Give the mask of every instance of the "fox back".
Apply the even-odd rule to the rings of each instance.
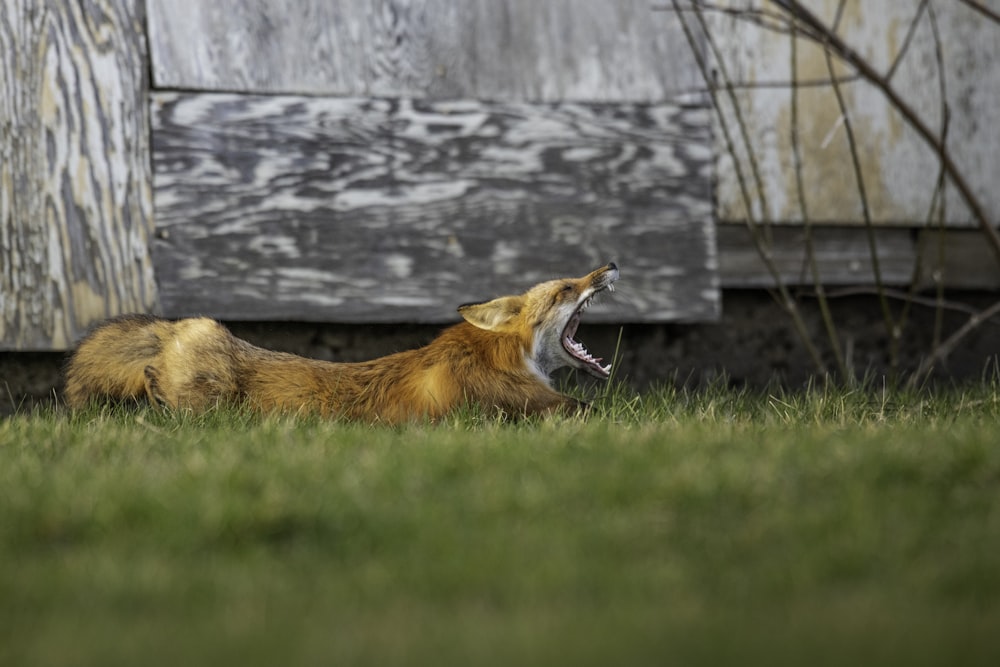
[[[459,307],[464,321],[447,329],[427,346],[360,363],[333,363],[262,349],[234,336],[221,323],[205,317],[170,321],[146,315],[131,315],[112,319],[96,327],[80,344],[67,365],[65,399],[75,409],[94,401],[147,400],[169,409],[201,411],[220,404],[242,403],[255,410],[319,414],[326,417],[390,423],[439,418],[468,403],[514,416],[578,410],[582,404],[552,388],[550,374],[560,367],[571,366],[605,379],[610,375],[610,364],[604,365],[574,338],[581,316],[597,293],[612,289],[619,272],[613,262],[582,277],[546,281],[521,294]]]

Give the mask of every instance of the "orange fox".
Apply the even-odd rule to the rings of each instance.
[[[550,374],[564,365],[583,369],[605,380],[611,371],[574,339],[581,315],[598,293],[612,288],[620,273],[613,262],[580,278],[558,279],[536,285],[523,294],[458,307],[464,321],[449,328],[427,346],[360,363],[332,363],[259,348],[232,335],[221,323],[204,317],[170,321],[146,315],[130,315],[112,319],[97,327],[81,342],[67,365],[65,396],[70,407],[79,408],[94,400],[143,399],[173,409],[204,410],[221,403],[243,403],[255,410],[315,414],[361,421],[392,423],[439,418],[462,405],[473,404],[510,415],[544,415],[557,411],[572,412],[584,405],[552,388]]]

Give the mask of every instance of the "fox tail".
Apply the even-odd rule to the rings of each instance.
[[[79,408],[98,398],[115,400],[140,399],[148,394],[146,369],[153,363],[161,351],[170,323],[149,315],[126,315],[105,322],[88,334],[81,342],[66,366],[65,400],[71,408]]]

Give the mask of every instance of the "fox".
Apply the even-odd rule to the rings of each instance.
[[[613,291],[620,272],[614,261],[582,277],[550,280],[533,286],[524,293],[458,306],[462,321],[443,330],[429,345],[362,362],[329,362],[261,348],[233,335],[223,324],[206,316],[169,320],[146,314],[123,315],[103,322],[84,337],[66,364],[64,398],[70,409],[80,409],[92,403],[147,402],[171,411],[202,412],[223,404],[246,405],[252,412],[309,414],[350,421],[393,424],[426,420],[437,421],[463,406],[476,406],[503,416],[518,417],[587,411],[588,405],[553,388],[552,372],[567,366],[580,369],[604,381],[610,378],[612,365],[591,354],[575,337],[583,314],[601,292]]]

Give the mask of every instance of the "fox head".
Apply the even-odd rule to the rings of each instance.
[[[548,281],[536,285],[523,294],[500,297],[486,302],[461,306],[458,311],[468,322],[479,328],[500,333],[515,334],[522,338],[526,352],[526,361],[546,377],[556,369],[566,366],[582,369],[601,379],[610,377],[611,364],[601,365],[602,359],[593,357],[582,344],[574,339],[582,314],[597,294],[605,290],[614,291],[613,284],[619,277],[618,267],[612,262],[580,278],[567,278]]]

